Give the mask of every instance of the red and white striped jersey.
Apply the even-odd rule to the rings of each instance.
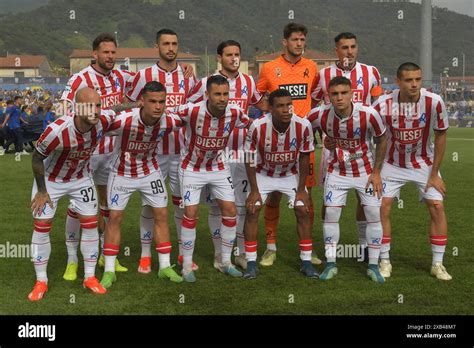
[[[336,141],[336,148],[330,152],[328,171],[330,173],[334,172],[342,176],[358,177],[371,174],[375,160],[375,156],[372,141],[372,137],[379,137],[385,133],[385,127],[382,119],[379,114],[373,107],[360,103],[353,103],[353,111],[350,117],[342,118],[337,115],[332,104],[323,105],[319,107],[312,109],[307,118],[311,122],[313,129],[319,128],[329,137]]]
[[[416,103],[399,103],[399,90],[395,90],[390,94],[380,97],[373,105],[375,109],[379,112],[387,127],[387,150],[385,161],[390,164],[404,168],[421,168],[422,165],[429,166],[433,165],[434,151],[434,145],[432,140],[433,130],[445,130],[449,128],[448,116],[444,103],[440,96],[430,92],[423,88],[420,90],[420,100]]]
[[[229,83],[229,104],[236,104],[240,106],[244,113],[248,114],[249,105],[255,105],[261,100],[262,96],[256,88],[256,84],[252,76],[246,74],[240,73],[234,78],[227,77],[223,72],[219,72],[213,75],[220,75],[226,78]],[[235,128],[230,137],[228,144],[228,148],[235,151],[242,150],[244,145],[247,129]],[[206,97],[205,93],[208,77],[205,77],[197,83],[188,99],[189,102],[194,103],[203,101]]]
[[[245,146],[246,153],[255,153],[256,165],[256,171],[271,177],[281,177],[298,174],[298,160],[300,152],[314,152],[314,141],[311,123],[306,119],[293,114],[290,124],[284,133],[280,133],[274,128],[271,114],[267,113],[252,123],[246,137]]]
[[[59,118],[49,125],[42,134],[36,144],[36,150],[42,155],[47,157],[44,162],[45,168],[45,175],[48,181],[57,182],[68,182],[91,176],[89,161],[90,157],[97,146],[105,131],[109,129],[112,124],[115,113],[107,110],[103,110],[100,120],[91,130],[85,133],[81,133],[76,127],[73,119],[77,116]]]
[[[61,100],[67,100],[74,104],[76,92],[85,87],[93,88],[101,96],[102,108],[107,109],[118,104],[122,103],[123,98],[127,90],[131,87],[135,73],[118,69],[113,69],[108,75],[104,75],[93,68],[91,64],[89,66],[72,76],[69,81],[61,97]],[[102,138],[94,154],[106,154],[113,151],[113,138],[107,136]]]
[[[188,97],[196,83],[195,77],[187,78],[184,77],[184,72],[178,63],[177,68],[171,71],[167,71],[159,67],[157,63],[154,65],[141,70],[136,75],[131,88],[127,93],[127,97],[132,101],[136,101],[141,97],[142,91],[146,83],[153,81],[157,81],[164,85],[166,89],[166,104],[168,108],[173,108],[187,103]],[[158,145],[158,155],[180,154],[184,142],[183,135],[179,136],[179,130],[164,137]]]
[[[212,116],[207,107],[207,100],[196,104],[189,104],[181,106],[176,109],[177,113],[186,123],[186,130],[185,137],[186,145],[181,155],[181,168],[196,171],[216,171],[223,170],[228,168],[227,161],[223,153],[227,145],[230,135],[235,128],[246,128],[251,121],[239,106],[235,104],[228,104],[223,116],[219,117]]]
[[[169,110],[166,110],[157,123],[152,126],[145,125],[141,119],[140,112],[141,108],[135,108],[118,113],[107,134],[116,136],[115,145],[111,166],[114,173],[120,176],[132,178],[140,178],[148,175],[159,168],[157,157],[159,142],[170,133],[180,128],[183,124],[180,118]]]
[[[371,92],[375,86],[381,86],[381,81],[379,71],[373,66],[367,65],[362,63],[356,62],[355,66],[350,70],[345,70],[341,69],[335,64],[333,64],[320,70],[316,79],[316,88],[312,94],[312,98],[318,101],[323,99],[325,104],[329,104],[328,87],[331,79],[337,76],[343,76],[347,78],[352,82],[353,95],[352,102],[363,103],[367,105],[371,105]]]

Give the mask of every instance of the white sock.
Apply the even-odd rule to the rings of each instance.
[[[104,244],[104,249],[105,267],[104,272],[111,272],[115,273],[115,261],[119,252],[119,245],[108,244]]]
[[[246,213],[246,209],[247,208],[238,206],[237,209],[237,214],[238,212],[237,219],[236,239],[238,251],[238,255],[243,255],[245,258],[245,243],[244,232],[244,228]]]
[[[245,241],[245,253],[246,259],[248,262],[257,260],[257,241]]]
[[[390,257],[389,254],[390,249],[391,245],[391,237],[389,236],[383,236],[382,241],[382,243],[380,251],[380,258],[385,260],[389,260]]]
[[[235,240],[236,234],[237,216],[231,217],[227,217],[223,216],[221,223],[221,261],[223,265],[231,263],[231,257]]]
[[[325,219],[323,225],[323,231],[325,247],[325,255],[328,262],[336,262],[337,245],[340,237],[340,233],[339,220],[342,212],[342,208],[338,207],[334,207],[326,206]]]
[[[269,250],[273,251],[277,251],[276,244],[274,243],[267,243],[267,245],[266,249]]]
[[[179,255],[182,255],[181,238],[182,218],[184,214],[184,209],[180,205],[181,198],[173,196],[174,212],[174,218],[176,229],[177,234],[178,246]]]
[[[356,223],[358,232],[359,244],[361,247],[365,248],[367,245],[366,233],[367,221],[357,221]]]
[[[78,258],[77,251],[80,239],[80,222],[78,217],[76,213],[70,209],[68,209],[67,213],[65,230],[66,242],[68,257],[67,263],[78,263]]]
[[[164,242],[157,245],[156,246],[156,251],[158,252],[159,262],[159,268],[160,270],[171,266],[170,259],[170,255],[172,247],[171,242]]]
[[[184,215],[183,215],[181,232],[181,236],[183,257],[183,269],[192,269],[192,262],[194,249],[195,245],[196,235],[196,231],[197,219],[190,219]]]
[[[145,204],[142,208],[140,219],[140,230],[141,252],[141,257],[151,257],[151,246],[153,238],[153,233],[154,223],[153,212],[151,207]]]
[[[37,280],[45,282],[48,282],[47,271],[47,267],[51,251],[50,235],[49,234],[52,226],[50,223],[46,223],[39,220],[35,220],[34,226],[35,225],[32,238],[32,243],[31,248],[32,254],[32,258],[34,265]]]
[[[447,235],[440,235],[436,236],[432,236],[430,237],[431,241],[432,255],[432,266],[436,263],[443,263],[443,259],[446,247],[447,241]]]
[[[221,247],[222,243],[221,238],[221,219],[222,221],[221,212],[219,206],[215,205],[211,205],[209,208],[208,219],[208,223],[211,234],[212,241],[214,248],[214,256],[221,254]]]
[[[381,248],[381,243],[383,235],[382,226],[380,218],[380,207],[374,206],[363,206],[364,212],[367,219],[366,237],[367,241],[368,249],[369,264],[373,264],[377,265],[379,260]]]
[[[97,227],[97,217],[94,217],[83,219],[82,218],[80,222],[82,230],[81,247],[81,252],[83,257],[84,263],[84,280],[95,275],[95,270],[98,258],[99,250],[99,239]]]

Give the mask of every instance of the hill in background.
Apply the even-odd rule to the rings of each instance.
[[[47,5],[19,14],[0,17],[0,54],[13,53],[46,54],[54,65],[68,67],[70,54],[73,48],[89,48],[94,37],[102,31],[118,32],[119,45],[123,47],[152,47],[157,29],[167,27],[175,29],[180,35],[181,50],[200,55],[204,53],[206,45],[210,53],[214,55],[217,44],[221,41],[231,38],[242,42],[244,59],[253,59],[256,54],[268,53],[280,49],[283,26],[290,21],[302,22],[309,27],[308,47],[331,54],[334,44],[333,39],[339,32],[350,31],[358,35],[360,47],[360,61],[377,66],[383,75],[393,76],[396,68],[403,61],[419,61],[420,24],[421,5],[407,2],[386,3],[369,0],[278,0],[225,0],[207,0],[203,1],[187,0],[72,0],[50,0]],[[450,76],[462,74],[461,52],[466,54],[466,75],[474,75],[474,18],[449,11],[445,9],[435,8],[433,12],[433,75],[439,75],[445,67],[450,67]],[[452,57],[459,57],[459,67],[452,67]]]

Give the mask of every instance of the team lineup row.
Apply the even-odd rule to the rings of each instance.
[[[231,277],[257,278],[257,241],[259,212],[264,205],[267,248],[259,264],[270,267],[276,259],[276,232],[281,196],[285,195],[296,215],[302,273],[307,277],[328,280],[337,275],[336,250],[339,239],[339,219],[349,190],[355,189],[359,203],[356,216],[360,244],[368,251],[368,279],[381,284],[391,275],[390,251],[390,208],[405,182],[415,182],[431,216],[432,275],[443,280],[451,279],[442,263],[447,237],[447,225],[442,201],[446,189],[438,171],[444,154],[448,123],[443,101],[439,96],[422,88],[422,71],[415,63],[404,63],[397,70],[398,90],[384,95],[380,85],[380,75],[375,67],[357,62],[357,37],[350,33],[342,33],[335,38],[338,62],[319,71],[315,63],[303,57],[307,33],[305,25],[290,23],[284,28],[283,55],[264,65],[257,84],[252,77],[239,72],[241,44],[230,39],[218,45],[217,54],[222,70],[197,82],[190,67],[177,64],[178,36],[173,30],[163,29],[157,33],[156,44],[159,55],[158,63],[135,73],[115,69],[116,42],[112,34],[100,34],[93,43],[94,63],[71,78],[62,96],[74,112],[67,112],[48,127],[37,142],[33,158],[34,185],[32,195],[32,208],[35,224],[32,241],[33,259],[37,280],[29,299],[35,301],[42,299],[48,289],[47,266],[51,252],[50,231],[58,200],[65,195],[70,197],[66,228],[68,263],[64,276],[66,280],[76,280],[78,263],[77,251],[79,243],[84,260],[84,287],[102,295],[116,282],[116,272],[127,271],[117,260],[121,241],[120,227],[124,211],[132,193],[139,190],[143,205],[140,219],[141,255],[138,272],[151,273],[151,245],[154,241],[159,260],[158,276],[176,282],[195,282],[198,267],[193,261],[199,203],[204,200],[209,204],[209,224],[215,251],[214,267]],[[326,262],[324,270],[320,275],[312,265],[322,263],[312,251],[312,231],[314,211],[310,188],[316,185],[314,153],[315,131],[322,135],[325,146],[320,164],[319,184],[324,186],[322,215]],[[179,248],[178,263],[183,266],[180,276],[170,263],[171,246],[167,216],[168,196],[165,185],[167,177],[170,184]],[[264,115],[252,122],[246,114],[251,103],[262,110]],[[105,267],[102,281],[98,281],[95,275],[96,262]],[[232,263],[231,258],[235,241],[239,254]],[[99,238],[103,242],[99,256]],[[96,217],[98,203],[101,213]]]

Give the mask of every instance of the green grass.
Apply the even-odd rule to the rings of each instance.
[[[298,246],[293,213],[282,206],[282,215],[279,229],[278,258],[273,268],[262,269],[258,280],[248,281],[226,277],[212,268],[213,252],[211,240],[207,227],[206,207],[202,208],[198,231],[195,260],[200,266],[195,284],[176,284],[156,279],[157,258],[154,254],[154,272],[148,275],[138,274],[136,270],[140,252],[138,225],[139,221],[139,200],[136,194],[130,202],[123,225],[122,247],[130,247],[130,256],[120,255],[121,262],[130,268],[127,273],[118,274],[118,281],[106,296],[94,296],[82,288],[81,281],[67,282],[62,279],[66,258],[64,228],[67,200],[61,201],[51,235],[52,253],[48,270],[50,290],[40,303],[29,303],[26,297],[34,283],[34,270],[29,258],[0,258],[0,314],[427,314],[474,314],[472,291],[474,280],[472,273],[473,257],[473,213],[474,130],[451,128],[448,134],[448,145],[442,171],[448,189],[445,201],[449,227],[449,240],[444,263],[454,279],[449,282],[438,281],[429,275],[431,253],[428,235],[429,220],[426,207],[418,203],[415,187],[409,184],[402,191],[403,209],[394,208],[392,212],[393,231],[391,256],[394,269],[393,275],[383,286],[370,282],[365,275],[365,266],[352,259],[338,259],[339,275],[332,281],[306,280],[299,272]],[[13,155],[4,155],[0,160],[0,243],[30,244],[33,222],[29,211],[32,179],[29,156],[16,163]],[[354,219],[355,197],[352,193],[341,220],[341,243],[358,243]],[[314,244],[319,256],[323,256],[322,225],[318,220],[313,229]],[[264,252],[264,236],[261,228],[259,244],[259,256]],[[313,193],[319,211],[321,199],[320,189]],[[173,236],[174,224],[170,210],[171,231]],[[176,259],[177,248],[174,246],[172,258]],[[453,161],[453,153],[458,153],[458,161]],[[289,303],[289,295],[294,295],[294,303]],[[458,250],[458,256],[452,256],[455,246]],[[71,294],[75,296],[75,304],[70,303]],[[398,303],[399,295],[403,295],[403,304]],[[180,303],[180,295],[184,295],[184,303]],[[102,269],[96,273],[101,277]]]

